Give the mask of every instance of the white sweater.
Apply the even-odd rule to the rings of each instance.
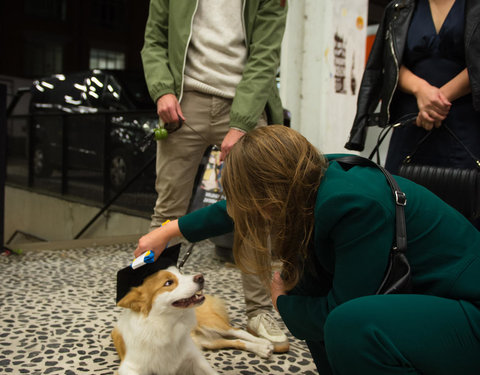
[[[234,98],[236,85],[240,82],[247,57],[247,52],[243,22],[243,0],[198,0],[198,8],[193,21],[191,38],[187,53],[184,82],[184,89],[198,91],[227,98]]]

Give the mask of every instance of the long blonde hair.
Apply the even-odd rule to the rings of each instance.
[[[258,274],[265,284],[269,286],[272,270],[272,257],[282,261],[282,275],[287,288],[291,289],[298,281],[308,254],[308,246],[314,233],[314,209],[317,190],[327,165],[327,161],[320,152],[299,133],[289,128],[279,125],[272,125],[256,129],[244,135],[232,149],[226,158],[222,174],[222,183],[227,201],[227,210],[235,224],[234,247],[233,252],[235,261],[243,272]],[[273,254],[269,251],[269,237],[273,240],[271,247]]]

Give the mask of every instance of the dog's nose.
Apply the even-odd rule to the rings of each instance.
[[[194,282],[199,284],[202,285],[204,284],[204,278],[202,274],[197,274],[196,276],[195,274],[193,281],[194,279]]]

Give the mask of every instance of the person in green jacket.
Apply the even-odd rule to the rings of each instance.
[[[164,139],[157,141],[156,184],[157,198],[149,230],[159,227],[168,220],[173,220],[186,214],[194,186],[196,173],[206,149],[212,144],[221,147],[220,159],[224,158],[236,141],[253,128],[271,123],[283,124],[283,109],[279,96],[276,79],[280,58],[280,49],[286,22],[286,6],[279,0],[151,0],[143,47],[141,53],[146,81],[151,97],[156,104],[161,127],[183,120],[184,125]],[[242,274],[242,279],[249,330],[273,342],[275,352],[284,352],[289,350],[288,340],[271,314],[272,308],[269,294],[257,288],[260,282],[255,275]]]
[[[271,288],[272,301],[292,334],[307,343],[320,374],[418,374],[429,375],[456,374],[469,375],[478,374],[480,369],[480,234],[467,219],[428,190],[406,179],[394,176],[407,198],[405,213],[407,233],[407,257],[412,269],[412,294],[375,295],[384,276],[395,230],[395,203],[384,175],[377,168],[356,166],[346,170],[336,161],[338,155],[322,155],[298,132],[282,126],[269,126],[249,132],[234,146],[226,159],[222,177],[226,200],[191,213],[140,238],[135,255],[152,249],[158,257],[171,237],[181,234],[190,241],[197,241],[235,229],[234,257],[242,271],[257,273]],[[272,276],[271,257],[279,258],[284,268]],[[268,240],[271,234],[276,241],[269,247]]]

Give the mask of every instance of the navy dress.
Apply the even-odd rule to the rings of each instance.
[[[433,86],[441,87],[466,68],[464,48],[464,16],[465,0],[456,0],[437,35],[428,0],[418,0],[409,29],[402,63],[416,75],[424,79]],[[442,126],[432,130],[432,134],[418,148],[412,160],[425,165],[440,166],[446,166],[458,168],[476,168],[473,160],[461,145]],[[453,101],[448,117],[443,121],[456,134],[475,156],[480,157],[480,113],[474,110],[470,94]],[[413,125],[397,128],[393,131],[386,159],[386,169],[395,175],[406,156],[415,150],[417,143],[428,133],[424,129]],[[397,90],[395,94],[390,107],[392,123],[418,113],[418,108],[415,96]]]

